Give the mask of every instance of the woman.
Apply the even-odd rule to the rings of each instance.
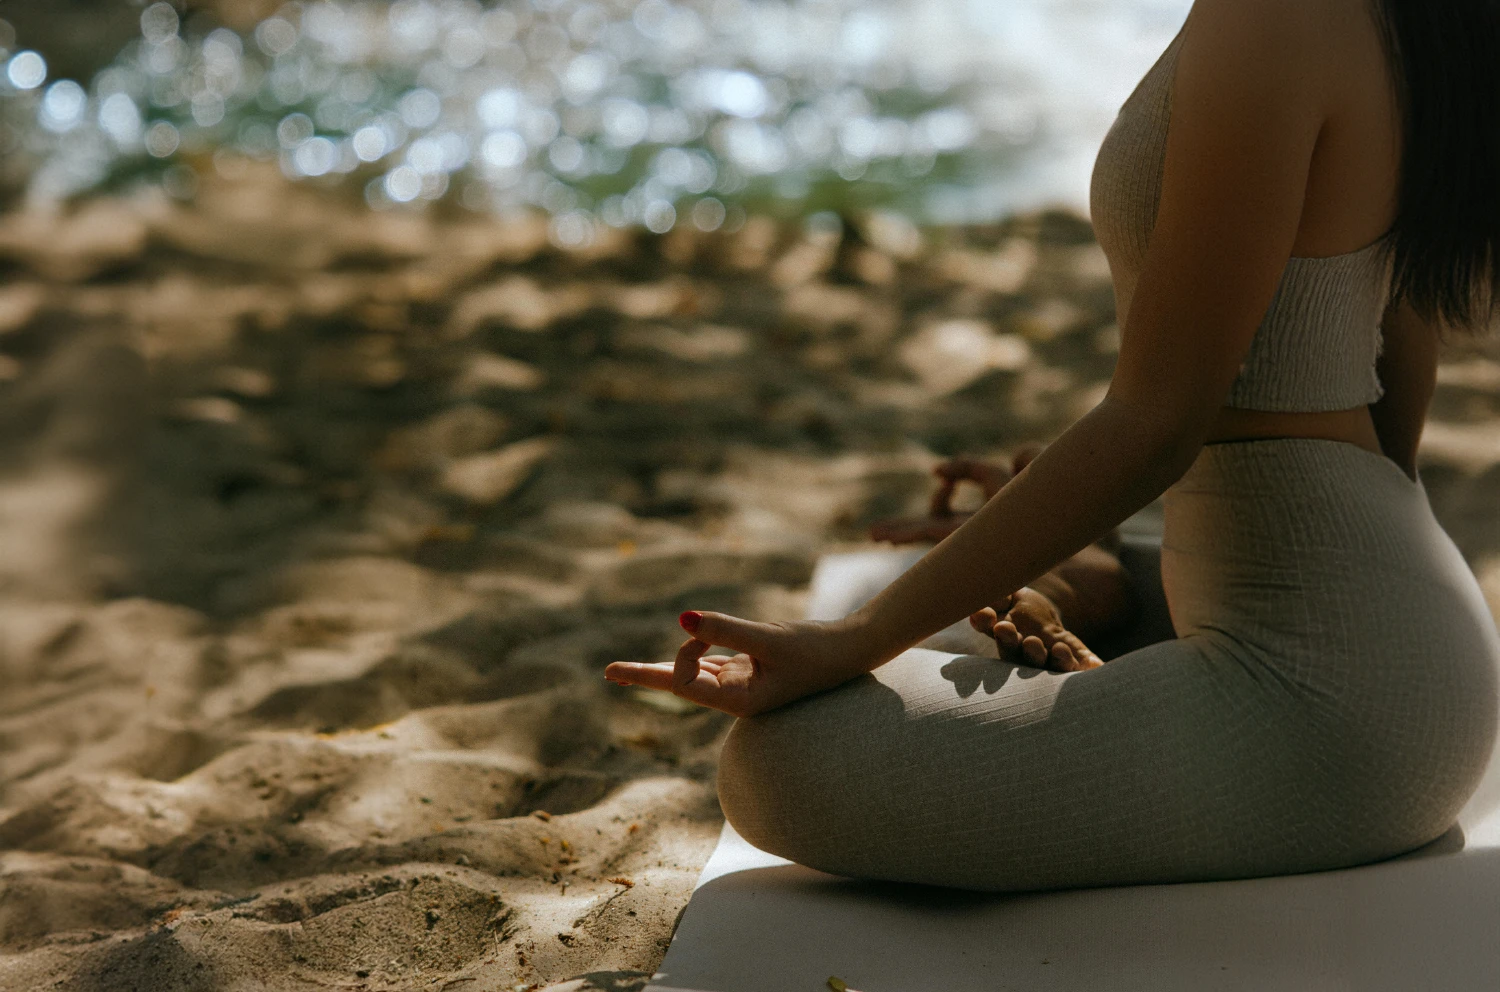
[[[721,753],[719,792],[726,818],[755,846],[831,873],[999,891],[1252,877],[1341,867],[1392,857],[1443,835],[1479,782],[1495,739],[1500,700],[1500,641],[1471,571],[1433,516],[1414,462],[1443,326],[1478,328],[1493,319],[1500,276],[1500,75],[1500,11],[1492,0],[1197,0],[1179,33],[1128,99],[1100,149],[1090,190],[1093,221],[1113,274],[1122,347],[1108,395],[889,587],[840,622],[755,623],[719,614],[683,614],[689,638],[672,665],[610,664],[607,678],[668,690],[738,716]],[[1176,635],[1101,663],[1060,633],[1048,642],[1009,611],[1013,597],[1164,493],[1162,576]],[[946,654],[912,646],[967,614],[1007,648],[1004,660]],[[740,653],[705,659],[710,644]]]

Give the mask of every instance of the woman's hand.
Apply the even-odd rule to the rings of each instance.
[[[979,632],[993,637],[1004,660],[1039,668],[1062,672],[1080,671],[1098,667],[1105,663],[1075,635],[1064,627],[1059,608],[1051,598],[1031,587],[1024,587],[1011,595],[1008,602],[1000,604],[1006,611],[1002,617],[994,607],[986,607],[970,617],[971,625]]]
[[[614,662],[605,668],[604,677],[623,685],[633,684],[674,693],[682,698],[740,717],[752,716],[837,685],[868,671],[889,658],[874,659],[863,647],[854,632],[841,622],[793,621],[759,623],[721,614],[688,611],[678,621],[694,635],[680,646],[674,664]],[[717,645],[738,651],[732,657],[704,655],[707,649]]]
[[[1009,467],[966,458],[953,458],[940,463],[932,470],[939,478],[939,487],[931,497],[928,518],[892,518],[872,523],[869,534],[872,540],[898,544],[918,542],[940,542],[964,523],[973,514],[953,512],[951,505],[953,495],[960,481],[976,482],[981,488],[986,502],[996,494],[1042,450],[1040,446],[1030,444],[1016,452]]]

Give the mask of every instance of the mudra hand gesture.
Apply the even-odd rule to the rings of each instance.
[[[930,500],[929,516],[922,518],[890,518],[872,523],[869,533],[872,540],[898,544],[920,542],[939,542],[958,527],[973,514],[953,512],[951,504],[953,495],[960,481],[971,481],[980,484],[987,502],[1042,449],[1038,446],[1027,446],[1015,455],[1009,467],[965,458],[953,458],[940,463],[932,469],[941,482]]]
[[[722,614],[686,611],[678,621],[693,636],[682,644],[673,663],[613,662],[605,668],[604,677],[621,685],[631,684],[668,691],[696,703],[745,718],[840,684],[876,665],[853,632],[839,621],[823,622],[812,621],[754,622]],[[704,656],[714,644],[737,651],[733,656]]]

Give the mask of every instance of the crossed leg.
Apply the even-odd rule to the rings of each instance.
[[[833,689],[734,724],[719,758],[719,797],[726,819],[753,845],[799,863],[840,875],[998,891],[1015,891],[1248,877],[1341,867],[1395,854],[1352,827],[1337,763],[1325,760],[1338,741],[1308,701],[1263,678],[1228,638],[1202,633],[1146,645],[1096,669],[1063,673],[1019,666],[1003,660],[913,648],[871,673]]]

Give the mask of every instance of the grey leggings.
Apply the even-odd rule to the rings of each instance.
[[[913,648],[867,676],[733,725],[720,757],[719,793],[725,816],[742,836],[764,850],[834,874],[1002,891],[1238,878],[1337,868],[1379,860],[1419,847],[1445,832],[1478,784],[1495,740],[1500,709],[1500,639],[1472,572],[1433,516],[1424,489],[1386,459],[1340,441],[1277,439],[1210,445],[1166,496],[1158,586],[1150,582],[1151,552],[1132,551],[1149,609],[1106,666],[1077,674],[1046,672],[979,655]]]

